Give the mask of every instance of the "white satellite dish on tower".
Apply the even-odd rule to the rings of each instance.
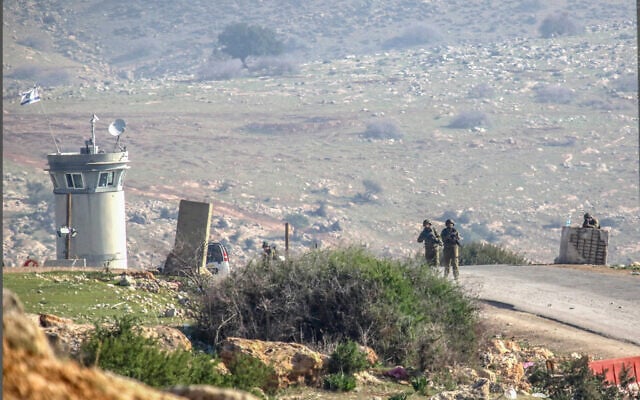
[[[116,119],[115,121],[110,124],[108,128],[108,132],[113,136],[120,136],[125,131],[126,125],[125,121],[122,119]]]

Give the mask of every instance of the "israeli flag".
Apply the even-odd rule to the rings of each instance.
[[[40,98],[37,86],[34,86],[31,90],[22,93],[22,97],[21,100],[20,105],[25,105],[34,103],[40,101]]]

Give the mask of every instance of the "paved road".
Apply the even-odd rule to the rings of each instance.
[[[548,266],[520,266],[486,265],[484,266],[461,266],[460,271],[460,283],[473,295],[483,300],[496,303],[519,310],[555,320],[608,337],[640,345],[640,275],[612,275],[598,272]]]

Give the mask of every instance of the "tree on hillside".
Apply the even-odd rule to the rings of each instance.
[[[218,36],[218,41],[222,46],[222,51],[232,57],[240,59],[244,67],[247,68],[246,61],[247,57],[252,56],[278,55],[282,53],[284,47],[283,42],[278,39],[275,32],[268,28],[242,23],[235,23],[227,26],[224,29]]]
[[[539,33],[544,38],[548,38],[560,36],[568,36],[577,34],[579,30],[576,25],[566,12],[547,16],[543,21],[539,27]]]

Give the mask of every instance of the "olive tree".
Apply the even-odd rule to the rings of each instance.
[[[222,47],[222,51],[232,57],[240,59],[244,67],[247,68],[246,61],[247,57],[254,56],[278,55],[282,53],[284,47],[283,42],[278,39],[275,32],[269,28],[241,23],[235,23],[226,26],[222,32],[218,35],[218,42]]]

